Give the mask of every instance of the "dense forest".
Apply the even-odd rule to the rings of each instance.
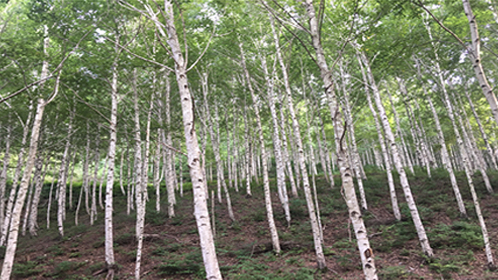
[[[493,0],[300,0],[173,0],[0,0],[0,240],[1,280],[14,278],[105,279],[447,279],[497,279],[493,254],[498,250],[498,201],[494,191],[498,184],[498,102],[493,90],[498,78],[498,3]]]

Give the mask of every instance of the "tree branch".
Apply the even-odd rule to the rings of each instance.
[[[467,52],[473,56],[473,52],[470,50],[468,48],[464,42],[452,31],[445,26],[440,20],[436,18],[434,14],[426,8],[420,0],[416,1],[413,1],[414,4],[422,8],[427,14],[431,16],[438,25],[454,37],[467,51]]]

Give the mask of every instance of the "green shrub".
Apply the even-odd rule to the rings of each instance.
[[[176,255],[174,259],[168,260],[161,264],[156,267],[159,276],[163,276],[181,274],[192,274],[203,273],[202,264],[203,263],[202,256],[200,252],[192,252],[184,256],[180,255]]]
[[[119,246],[126,245],[134,243],[135,239],[135,237],[134,235],[129,233],[125,233],[114,238],[114,243]]]
[[[52,273],[44,273],[45,278],[46,277],[51,277],[56,278],[67,279],[69,275],[70,275],[75,272],[74,271],[83,266],[87,264],[86,262],[80,262],[64,261],[56,265]]]
[[[290,213],[292,218],[296,220],[299,220],[307,218],[308,214],[306,201],[303,199],[291,199],[289,203]]]
[[[395,280],[400,279],[409,278],[410,274],[406,269],[404,266],[389,266],[380,270],[379,276],[381,279],[390,280],[390,279]]]
[[[38,263],[34,261],[27,261],[29,262],[19,263],[14,263],[12,270],[12,275],[16,277],[23,278],[25,278],[33,276],[38,274],[42,272],[43,270],[42,268],[38,267]]]
[[[266,209],[264,208],[256,208],[258,209],[254,209],[254,210],[250,215],[252,221],[258,222],[262,222],[266,220]]]
[[[440,224],[433,228],[428,234],[431,244],[435,248],[450,248],[473,249],[479,249],[483,247],[483,243],[481,230],[479,226],[468,223],[464,221],[455,221],[452,225]]]

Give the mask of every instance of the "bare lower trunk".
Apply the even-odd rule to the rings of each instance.
[[[93,182],[91,192],[91,197],[90,218],[90,224],[93,225],[97,218],[97,192],[98,174],[100,159],[100,153],[99,149],[100,139],[100,125],[99,125],[97,133],[96,142],[96,147],[94,161],[94,169]]]
[[[251,156],[251,148],[249,136],[250,130],[247,115],[247,106],[248,105],[244,106],[244,115],[245,137],[245,155],[246,185],[246,192],[249,197],[252,196],[251,187]]]
[[[373,116],[376,129],[384,161],[388,182],[390,197],[394,215],[396,220],[401,221],[401,213],[399,208],[398,201],[396,193],[392,171],[391,163],[384,140],[384,138],[378,116],[371,99],[370,88],[368,84],[368,80],[361,61],[361,57],[358,57],[358,60],[364,81],[365,85],[365,91],[367,98],[368,104]],[[378,159],[375,148],[374,150],[374,154],[376,165],[379,166]]]
[[[71,111],[69,119],[68,131],[67,132],[68,137],[66,141],[65,147],[61,161],[61,167],[59,171],[59,176],[57,184],[58,194],[59,192],[58,201],[58,210],[57,214],[58,230],[60,235],[64,237],[63,222],[65,220],[66,204],[67,178],[67,170],[69,166],[69,152],[71,148],[70,135],[72,134],[72,130],[74,115],[72,111]]]
[[[38,140],[44,109],[46,105],[45,100],[39,98],[32,130],[28,156],[24,171],[17,195],[10,224],[6,250],[0,278],[2,280],[6,280],[10,279],[16,250],[19,230],[20,218],[25,201],[30,179],[34,165],[38,146]],[[58,80],[57,78],[56,87],[56,91],[58,88]]]
[[[168,216],[171,218],[175,216],[175,211],[174,206],[176,202],[174,187],[174,179],[173,175],[174,171],[172,158],[174,153],[169,149],[165,150],[166,155],[166,159],[164,163],[166,165],[165,174],[168,202]],[[172,146],[173,145],[172,141],[171,120],[170,103],[171,105],[171,89],[170,85],[169,74],[165,75],[166,87],[166,101],[165,105],[166,125],[166,135],[164,140],[168,146]]]
[[[271,199],[269,180],[267,159],[266,154],[266,150],[263,133],[260,115],[259,112],[259,108],[261,105],[258,97],[255,93],[251,83],[251,79],[248,70],[246,66],[244,50],[243,49],[242,44],[239,45],[241,51],[242,65],[245,74],[247,85],[251,94],[253,102],[253,108],[255,116],[256,116],[257,130],[263,163],[262,162],[263,172],[263,183],[265,200],[265,204],[267,212],[267,220],[269,224],[270,232],[272,241],[273,249],[276,254],[279,254],[281,251],[279,240],[278,232],[275,224]]]
[[[192,185],[194,196],[194,214],[196,218],[197,225],[200,238],[200,244],[206,271],[207,280],[222,279],[216,254],[209,216],[207,202],[207,192],[204,172],[201,166],[200,159],[200,152],[195,129],[193,101],[188,84],[186,63],[183,57],[178,39],[174,22],[173,5],[169,0],[165,0],[166,28],[168,35],[167,42],[171,49],[173,58],[175,62],[175,71],[180,95],[183,117],[183,121],[188,157],[188,164],[192,181]],[[164,27],[158,26],[161,30]]]
[[[426,89],[424,84],[422,84],[424,95],[427,100],[433,116],[436,127],[438,142],[441,147],[441,156],[443,165],[446,170],[449,174],[450,180],[452,187],[457,203],[460,214],[463,217],[467,217],[466,209],[459,189],[454,171],[452,167],[445,139],[443,132],[436,109],[433,104],[431,96],[427,94]],[[417,60],[417,67],[419,79],[421,75],[419,66]]]
[[[495,170],[498,169],[498,165],[496,159],[494,155],[495,153],[489,142],[488,137],[483,127],[479,117],[475,109],[475,107],[473,103],[467,90],[467,89],[464,90],[465,94],[468,101],[474,117],[477,123],[483,140],[487,149],[490,161],[491,161],[492,165]]]
[[[432,258],[434,254],[430,246],[428,238],[425,231],[425,228],[421,220],[407,177],[402,165],[401,160],[392,130],[389,123],[381,98],[380,93],[376,85],[373,75],[371,71],[369,62],[365,54],[361,51],[360,56],[362,61],[367,71],[367,76],[374,95],[375,101],[386,136],[390,146],[393,157],[394,163],[399,174],[401,185],[414,223],[423,252],[428,256]]]
[[[273,127],[273,135],[274,152],[276,164],[277,183],[277,187],[280,201],[284,210],[285,215],[288,227],[290,226],[291,218],[290,214],[289,201],[287,193],[287,189],[285,179],[285,165],[283,157],[282,146],[280,138],[280,132],[275,101],[276,101],[273,77],[270,77],[268,71],[266,63],[266,58],[262,54],[261,59],[262,67],[266,82],[268,95],[268,104],[270,108],[271,115]]]
[[[38,229],[37,219],[38,213],[38,206],[40,199],[41,192],[44,181],[47,168],[49,164],[48,163],[44,166],[43,162],[44,160],[43,153],[39,152],[36,159],[35,164],[36,169],[34,175],[33,181],[34,189],[33,197],[28,209],[29,209],[29,215],[27,221],[27,227],[29,231],[32,236],[37,236],[36,230]],[[48,158],[48,156],[45,157]]]
[[[144,186],[145,188],[147,183],[143,182],[144,178],[143,174],[146,169],[146,167],[142,158],[142,143],[140,129],[140,123],[138,101],[138,94],[136,86],[137,70],[135,69],[133,73],[134,112],[135,131],[134,135],[135,147],[135,159],[134,164],[135,168],[134,171],[136,175],[135,180],[135,199],[137,215],[136,226],[136,240],[138,241],[136,254],[135,269],[135,279],[140,280],[140,270],[142,257],[143,237],[145,222],[145,197]]]
[[[90,155],[90,127],[89,122],[87,119],[86,125],[87,129],[86,134],[87,138],[85,152],[85,162],[84,160],[82,179],[83,180],[82,189],[84,190],[85,196],[85,209],[87,214],[90,215],[89,198],[89,189],[90,177],[89,173]],[[75,212],[78,213],[78,211]]]
[[[5,197],[6,189],[7,175],[8,167],[10,160],[10,149],[11,133],[12,127],[10,123],[7,128],[7,133],[5,137],[5,147],[3,161],[3,166],[0,175],[0,231],[1,233],[4,226],[3,222],[5,217],[4,211],[5,205]],[[10,120],[10,113],[9,115],[9,122]]]
[[[368,208],[365,191],[364,192],[363,182],[361,174],[361,164],[356,143],[355,133],[351,107],[349,103],[349,94],[346,88],[347,81],[344,79],[345,75],[341,62],[340,66],[340,70],[342,79],[342,86],[344,101],[346,124],[345,129],[347,129],[349,133],[349,138],[351,145],[351,150],[352,166],[354,171],[356,175],[357,180],[358,190],[360,194],[360,199],[361,205],[364,210],[367,210]]]
[[[25,155],[24,156],[27,138],[29,130],[30,121],[32,117],[33,111],[32,101],[29,106],[29,110],[28,117],[26,121],[23,126],[23,136],[21,142],[21,148],[19,152],[17,165],[14,174],[12,185],[8,199],[5,207],[3,220],[0,220],[1,225],[0,240],[0,246],[4,246],[7,238],[8,231],[9,225],[11,221],[12,211],[16,194],[18,187],[19,178],[21,173],[21,170],[24,165]],[[5,202],[2,203],[5,205]]]
[[[202,91],[204,99],[204,108],[205,112],[204,116],[205,126],[207,126],[210,135],[212,147],[215,158],[217,170],[217,175],[218,195],[220,199],[221,193],[221,188],[222,186],[226,197],[227,203],[227,208],[229,216],[232,221],[235,221],[229,193],[224,175],[224,171],[223,164],[221,159],[220,150],[219,123],[218,113],[218,107],[215,102],[214,109],[215,113],[214,116],[212,115],[208,101],[209,88],[208,85],[208,76],[206,72],[200,75],[202,83]]]
[[[118,99],[118,68],[118,57],[116,57],[113,62],[113,66],[111,90],[111,115],[109,127],[109,148],[107,157],[108,169],[106,185],[105,206],[105,257],[108,273],[106,278],[113,279],[116,268],[113,246],[113,194],[114,176],[117,135],[117,121]],[[118,52],[118,48],[117,43],[119,39],[119,35],[116,35],[116,42],[115,51]]]
[[[386,86],[386,91],[388,95],[396,125],[396,133],[399,138],[400,138],[402,147],[402,152],[404,152],[399,155],[402,155],[402,159],[404,162],[404,166],[407,166],[412,174],[414,173],[413,165],[408,153],[406,146],[406,144],[403,132],[401,128],[400,121],[391,95],[387,85]]]

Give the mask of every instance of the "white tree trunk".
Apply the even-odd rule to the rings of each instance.
[[[194,108],[192,96],[189,89],[187,77],[187,62],[184,60],[174,23],[173,5],[169,0],[165,0],[166,27],[165,28],[168,35],[167,41],[172,53],[172,57],[175,62],[175,70],[181,101],[183,116],[183,121],[188,157],[188,164],[190,171],[194,196],[194,214],[196,218],[197,225],[200,238],[200,244],[206,271],[206,276],[208,280],[217,279],[222,279],[216,254],[209,216],[206,198],[207,191],[204,172],[201,166],[200,159],[200,152],[195,129]],[[157,27],[162,30],[163,27],[157,22]]]
[[[77,153],[75,147],[74,150],[72,153],[71,162],[70,160],[71,167],[69,179],[69,202],[69,209],[73,209],[73,180],[75,171],[76,161],[75,163],[76,155]]]
[[[107,158],[107,163],[108,165],[106,187],[105,206],[105,259],[108,272],[106,278],[113,279],[116,268],[113,246],[113,195],[114,175],[116,150],[117,134],[117,121],[118,99],[118,54],[114,60],[112,70],[111,97],[111,115],[109,129],[109,148]],[[116,38],[115,52],[118,53],[118,46],[119,35],[116,34]]]
[[[423,165],[425,165],[427,174],[430,179],[431,176],[430,163],[427,146],[423,136],[424,132],[421,130],[414,112],[412,109],[409,98],[408,92],[405,85],[404,80],[398,77],[395,77],[399,85],[400,91],[405,97],[406,110],[410,120],[412,134],[418,148],[420,159]]]
[[[386,112],[381,99],[380,93],[376,85],[373,75],[371,71],[369,62],[365,54],[361,51],[360,56],[362,61],[366,69],[368,79],[374,95],[374,98],[387,139],[389,143],[394,160],[395,165],[400,177],[400,182],[413,220],[423,252],[428,256],[432,258],[434,254],[431,247],[423,225],[419,215],[417,207],[413,196],[410,187],[405,171],[402,165],[401,160],[392,130],[389,123]]]
[[[53,169],[51,174],[52,176],[52,181],[50,186],[48,203],[47,207],[46,224],[47,229],[51,228],[50,227],[50,220],[51,208],[53,193],[53,189],[55,184],[56,178],[55,180],[56,166],[54,162],[53,167]]]
[[[157,140],[154,159],[154,166],[153,185],[155,190],[156,202],[156,212],[160,213],[160,184],[162,180],[162,175],[163,173],[160,165],[161,161],[161,156],[162,152],[161,149],[162,129],[158,127],[157,134]]]
[[[273,128],[273,135],[274,152],[276,164],[277,183],[277,187],[280,201],[284,210],[285,215],[288,227],[290,226],[291,218],[290,214],[289,201],[288,197],[286,184],[285,179],[285,165],[283,157],[282,146],[280,136],[280,132],[277,114],[276,110],[277,111],[275,103],[276,99],[274,89],[274,84],[273,77],[270,77],[267,67],[265,54],[260,56],[263,71],[266,83],[268,95],[268,103],[270,110],[272,120]]]
[[[490,159],[493,167],[495,170],[498,169],[496,158],[495,158],[493,149],[490,144],[486,132],[485,132],[479,117],[475,109],[475,107],[473,103],[467,90],[467,89],[464,90],[465,94],[468,101],[471,109],[473,113],[475,119],[478,125],[481,135],[486,147]]]
[[[146,167],[142,158],[142,143],[140,129],[140,122],[138,100],[137,81],[137,70],[134,68],[133,75],[133,83],[132,81],[134,95],[133,99],[134,105],[134,118],[135,126],[134,130],[135,152],[134,172],[136,175],[135,180],[135,199],[137,215],[136,226],[137,251],[136,255],[135,272],[135,279],[140,280],[140,269],[142,256],[143,236],[145,221],[145,195],[144,186],[145,188],[147,183],[143,182],[144,178],[143,173],[146,172]]]
[[[97,194],[96,190],[97,188],[99,164],[100,162],[100,153],[99,149],[100,139],[100,125],[98,125],[98,127],[96,139],[96,144],[94,162],[94,169],[93,182],[91,192],[91,197],[90,218],[90,223],[92,226],[97,219],[97,197],[96,199]]]
[[[38,143],[39,134],[44,110],[46,104],[44,100],[40,98],[37,106],[35,119],[33,125],[28,157],[15,203],[10,225],[5,256],[0,277],[1,280],[6,280],[10,279],[17,243],[21,213],[23,208],[32,172],[34,166]]]
[[[427,100],[433,116],[438,138],[438,142],[441,147],[441,153],[442,161],[443,165],[449,174],[450,180],[452,187],[457,203],[460,214],[463,217],[467,217],[466,209],[460,192],[454,172],[451,163],[446,144],[445,138],[443,132],[436,109],[429,94],[427,94],[425,85],[422,84],[424,95]],[[420,70],[418,60],[417,61],[417,67],[419,78],[421,78]]]
[[[332,123],[334,127],[336,151],[338,161],[338,165],[342,180],[342,185],[349,212],[349,216],[352,222],[356,237],[366,280],[378,279],[376,272],[375,264],[372,251],[370,247],[367,232],[362,218],[360,208],[356,196],[350,168],[348,165],[348,156],[343,146],[344,143],[345,129],[343,125],[343,119],[335,96],[330,68],[328,67],[320,40],[320,34],[318,26],[318,22],[312,0],[305,0],[304,3],[309,21],[311,38],[316,54],[316,61],[320,71],[331,115]],[[293,119],[294,127],[298,126],[297,121],[294,114]],[[299,131],[295,129],[296,139]],[[307,178],[306,174],[304,172],[302,177]]]
[[[280,112],[280,118],[282,126],[283,152],[283,159],[286,163],[287,171],[291,185],[291,190],[293,197],[298,197],[297,187],[295,182],[290,159],[288,153],[287,138],[285,130],[286,130],[286,119],[284,116],[282,108]],[[274,41],[276,49],[276,55],[279,63],[283,78],[285,91],[287,96],[291,95],[290,83],[287,71],[284,60],[283,60],[280,48],[280,44],[277,32],[276,32],[274,23],[273,16],[270,15],[270,19]],[[284,107],[283,96],[280,99],[281,106]],[[286,101],[289,102],[289,100]]]
[[[359,56],[358,59],[364,82],[365,90],[369,107],[372,113],[381,149],[384,161],[388,182],[389,190],[393,212],[396,220],[401,221],[401,214],[398,203],[392,172],[391,161],[390,161],[380,123],[379,122],[378,116],[371,99],[370,88],[366,74],[360,58]],[[377,151],[378,150],[374,149],[374,156],[377,167],[379,165],[380,158],[378,161]]]
[[[215,113],[214,117],[212,116],[208,102],[207,98],[209,93],[208,82],[208,76],[206,72],[200,75],[202,86],[202,90],[204,99],[204,103],[205,113],[204,118],[210,135],[212,147],[215,158],[217,169],[217,174],[218,196],[220,199],[221,195],[221,188],[222,186],[226,197],[227,203],[227,208],[229,216],[232,221],[235,221],[235,219],[232,208],[230,195],[227,187],[226,182],[224,175],[223,163],[221,159],[220,150],[219,124],[218,111],[218,107],[215,102]]]
[[[104,209],[104,207],[102,197],[102,191],[104,180],[107,176],[108,168],[108,156],[106,156],[104,163],[104,165],[100,179],[99,186],[98,197],[98,201],[100,209]]]
[[[89,198],[89,193],[90,193],[89,189],[90,177],[89,173],[90,155],[90,127],[89,122],[87,119],[86,126],[86,132],[87,138],[85,150],[85,162],[84,160],[82,179],[83,180],[82,189],[84,190],[85,196],[85,209],[87,214],[90,215]],[[76,213],[76,217],[77,219],[78,212],[77,210]]]
[[[251,187],[251,146],[249,137],[250,133],[250,130],[247,115],[247,105],[245,105],[244,108],[244,115],[245,137],[245,161],[246,189],[246,195],[250,197],[252,196]]]
[[[407,166],[410,170],[411,173],[414,174],[414,171],[412,162],[410,156],[408,155],[407,146],[405,141],[404,134],[401,128],[400,121],[391,95],[387,85],[386,86],[386,91],[388,95],[392,109],[392,110],[396,125],[396,132],[398,135],[401,141],[402,149],[403,153],[400,155],[402,155],[402,159],[404,162],[404,166]]]
[[[475,208],[476,214],[478,218],[482,232],[486,255],[488,263],[488,268],[494,268],[494,262],[491,247],[487,230],[486,226],[481,210],[479,200],[476,194],[471,171],[468,159],[469,159],[468,155],[454,117],[454,110],[448,94],[446,88],[445,83],[441,75],[440,67],[438,63],[439,59],[435,51],[436,57],[435,65],[437,73],[439,73],[439,78],[440,86],[442,90],[445,103],[446,107],[447,107],[448,115],[452,123],[455,134],[460,152],[462,163],[467,179],[470,190]]]
[[[480,40],[476,18],[471,8],[469,0],[462,0],[463,5],[465,13],[469,22],[472,44],[471,54],[470,58],[478,81],[481,89],[489,104],[496,123],[498,124],[498,102],[496,97],[492,89],[489,84],[482,65],[480,53]]]
[[[263,163],[263,183],[265,200],[265,204],[267,212],[267,218],[269,225],[273,248],[273,249],[276,254],[280,254],[281,250],[279,240],[278,232],[274,220],[269,181],[268,168],[265,145],[259,109],[261,105],[258,96],[256,95],[252,86],[252,82],[246,65],[245,56],[242,44],[239,44],[240,49],[241,53],[241,59],[242,65],[245,75],[246,80],[253,102],[253,108],[255,116],[256,116],[257,130]]]
[[[19,230],[20,218],[25,201],[28,187],[35,161],[38,145],[39,133],[43,116],[44,109],[48,102],[39,97],[34,121],[32,131],[28,155],[22,178],[12,214],[12,219],[10,225],[6,251],[0,276],[0,280],[6,280],[10,279],[16,250]],[[60,74],[56,79],[54,92],[52,96],[54,97],[58,94]]]
[[[345,79],[346,73],[345,75],[342,64],[339,64],[342,81],[342,87],[345,111],[346,125],[345,129],[347,129],[349,133],[349,139],[351,143],[351,153],[352,163],[353,169],[356,175],[359,193],[360,193],[360,199],[361,205],[364,210],[368,210],[368,207],[361,174],[361,164],[356,143],[355,133],[351,107],[349,103],[349,96],[348,91],[346,88],[347,81]]]
[[[467,143],[468,149],[471,157],[473,157],[477,167],[480,172],[484,182],[487,190],[490,194],[494,193],[493,189],[486,171],[487,164],[486,163],[481,152],[478,147],[472,131],[467,114],[463,107],[461,100],[456,94],[453,94],[453,99],[459,104],[457,116],[457,120],[461,128],[462,133],[464,138]],[[463,118],[467,121],[464,124]]]
[[[33,106],[31,101],[30,103],[28,116],[26,121],[23,126],[23,136],[21,142],[21,148],[19,152],[17,165],[14,174],[12,185],[10,192],[4,212],[4,216],[0,223],[2,223],[1,227],[0,238],[0,246],[4,246],[7,238],[8,231],[9,225],[11,221],[12,211],[13,206],[14,208],[14,201],[16,193],[18,187],[19,177],[21,172],[21,168],[25,165],[25,154],[25,148],[31,120],[33,112]],[[5,202],[2,203],[5,205]]]
[[[174,173],[172,157],[173,157],[173,152],[169,149],[165,149],[166,156],[166,160],[164,163],[166,166],[166,171],[165,175],[168,201],[168,216],[171,218],[175,216],[175,211],[174,206],[176,202],[174,187],[174,180],[173,173]],[[172,146],[171,118],[170,106],[171,102],[171,90],[169,77],[169,73],[165,74],[166,99],[165,104],[166,126],[166,137],[163,141],[165,140],[167,145]]]
[[[3,220],[4,222],[5,211],[4,213],[5,207],[5,195],[6,191],[7,173],[9,165],[10,159],[10,148],[11,134],[12,126],[10,123],[7,128],[7,132],[5,138],[5,147],[3,161],[3,166],[0,175],[0,231],[1,233],[4,225]],[[9,122],[10,120],[10,113],[9,115]]]
[[[68,162],[70,157],[69,156],[69,151],[71,148],[71,141],[70,143],[71,138],[74,115],[72,111],[71,111],[69,119],[68,129],[67,133],[67,137],[65,147],[61,161],[61,167],[59,171],[59,175],[57,184],[58,194],[59,192],[58,201],[58,210],[57,214],[58,230],[60,235],[64,237],[64,232],[63,221],[65,220],[66,202],[67,178],[67,169],[69,166]]]

